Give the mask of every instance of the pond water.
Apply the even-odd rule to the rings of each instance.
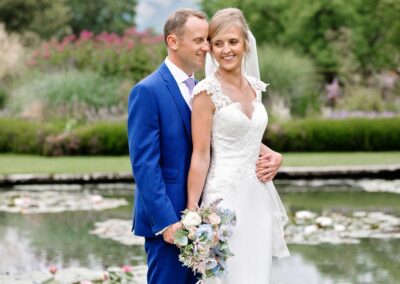
[[[112,240],[100,238],[89,233],[95,228],[94,223],[111,219],[130,219],[132,204],[130,185],[110,185],[105,188],[90,186],[86,189],[106,197],[125,198],[130,204],[116,208],[100,211],[84,211],[52,213],[26,214],[0,212],[0,274],[16,274],[33,271],[46,270],[52,265],[62,268],[71,267],[85,267],[100,270],[110,266],[135,265],[145,264],[145,255],[142,246],[127,246]],[[399,283],[400,275],[400,237],[391,239],[363,239],[357,244],[288,245],[293,256],[273,262],[273,283],[297,284],[330,283]],[[346,214],[357,211],[378,211],[400,217],[400,195],[395,193],[361,191],[356,182],[345,185],[339,181],[327,183],[312,184],[307,182],[276,181],[276,184],[289,215],[300,210],[310,210],[314,212],[339,212]]]

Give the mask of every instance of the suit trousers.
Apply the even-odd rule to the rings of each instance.
[[[147,255],[147,262],[148,266],[147,281],[148,284],[194,284],[198,281],[193,272],[179,261],[179,248],[175,245],[165,242],[162,236],[158,236],[156,237],[149,237],[145,238],[145,248]]]

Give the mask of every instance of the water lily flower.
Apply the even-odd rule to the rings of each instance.
[[[345,231],[346,227],[345,226],[341,224],[338,224],[334,226],[334,230],[337,231],[341,231],[339,232],[344,231]]]
[[[316,221],[317,224],[322,227],[327,227],[331,226],[333,222],[331,218],[325,216],[321,216],[317,218]]]
[[[53,274],[55,274],[58,270],[58,268],[56,266],[52,265],[49,267],[49,272]]]
[[[318,229],[319,228],[315,225],[309,225],[305,227],[304,230],[304,234],[309,235],[307,234],[311,234],[317,231]]]
[[[315,218],[315,213],[309,211],[303,210],[299,211],[298,210],[295,214],[295,218],[298,219],[309,220]]]
[[[122,268],[122,271],[126,273],[131,272],[132,272],[133,269],[132,266],[128,265],[124,265]]]
[[[91,201],[95,203],[101,203],[103,201],[103,197],[99,195],[94,195],[91,197]]]

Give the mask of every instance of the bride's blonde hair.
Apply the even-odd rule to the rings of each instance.
[[[241,10],[236,8],[226,8],[216,12],[211,19],[209,23],[209,39],[211,44],[214,37],[223,29],[228,27],[235,26],[239,28],[243,35],[244,39],[245,51],[249,51],[249,34],[248,29],[249,31],[248,25],[243,14]]]

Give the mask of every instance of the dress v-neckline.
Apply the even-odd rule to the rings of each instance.
[[[252,121],[253,119],[256,107],[255,104],[257,100],[257,95],[256,91],[251,83],[245,75],[244,77],[245,79],[254,91],[255,95],[251,102],[252,107],[251,116],[250,118],[243,110],[243,107],[241,103],[238,101],[233,101],[229,96],[224,94],[222,91],[222,88],[221,83],[213,74],[213,79],[217,82],[218,86],[218,90],[221,96],[225,97],[229,102],[229,105],[233,105],[237,104],[239,107],[238,111],[239,110],[249,121]]]

